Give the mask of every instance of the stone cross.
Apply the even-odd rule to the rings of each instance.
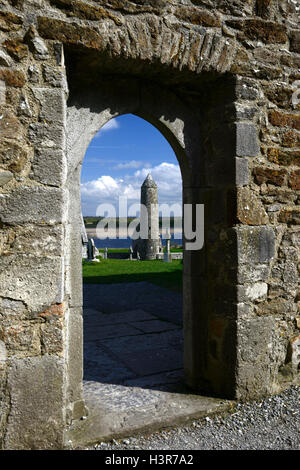
[[[170,250],[170,241],[171,237],[169,232],[167,231],[165,238],[166,240],[166,251],[164,255],[164,262],[171,262],[172,260]]]

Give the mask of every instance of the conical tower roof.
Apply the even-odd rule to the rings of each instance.
[[[149,173],[144,181],[142,185],[142,187],[157,188],[157,186],[154,180],[153,179],[151,174]]]

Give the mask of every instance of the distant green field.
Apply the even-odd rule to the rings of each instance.
[[[174,260],[170,263],[166,263],[161,260],[145,261],[135,261],[111,259],[101,259],[99,263],[90,263],[83,261],[83,283],[105,284],[146,281],[163,287],[181,292],[182,290],[182,260]]]

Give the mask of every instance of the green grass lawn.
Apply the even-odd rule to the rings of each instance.
[[[174,260],[170,263],[166,263],[161,260],[147,261],[135,261],[112,259],[101,259],[99,263],[89,263],[83,260],[83,283],[105,284],[146,281],[163,287],[181,292],[182,290],[182,260]]]

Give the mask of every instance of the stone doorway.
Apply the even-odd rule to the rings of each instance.
[[[235,300],[231,287],[232,279],[226,279],[224,268],[228,262],[232,271],[232,256],[235,250],[235,236],[231,233],[225,244],[216,234],[223,230],[228,230],[227,192],[235,180],[235,162],[232,158],[235,142],[235,131],[232,125],[233,118],[231,106],[234,98],[234,82],[229,77],[220,81],[217,77],[205,76],[195,89],[185,83],[165,83],[159,75],[150,80],[132,75],[125,76],[98,69],[92,73],[82,72],[79,59],[66,50],[67,77],[70,88],[67,113],[68,186],[71,196],[69,204],[69,238],[72,242],[72,261],[68,261],[71,304],[78,313],[70,316],[70,331],[72,336],[72,322],[81,323],[82,292],[81,287],[81,242],[79,232],[81,210],[79,195],[79,188],[81,164],[87,147],[94,134],[111,118],[122,114],[131,113],[141,117],[155,126],[169,142],[175,152],[181,169],[183,184],[183,202],[194,206],[198,203],[206,205],[205,222],[205,235],[211,238],[210,243],[202,250],[185,252],[183,276],[184,372],[186,386],[198,393],[225,398],[234,396],[235,380]],[[83,353],[78,348],[76,354],[78,359],[69,364],[70,393],[81,402],[82,388],[78,367]],[[105,431],[97,425],[98,434],[108,433],[108,424],[103,417]],[[183,415],[191,415],[195,410],[190,409],[189,399]],[[225,307],[229,313],[219,317],[218,312]],[[90,424],[82,425],[78,429],[85,429]],[[203,407],[199,401],[196,408]],[[184,400],[181,393],[179,402]],[[91,86],[92,75],[95,81]]]

